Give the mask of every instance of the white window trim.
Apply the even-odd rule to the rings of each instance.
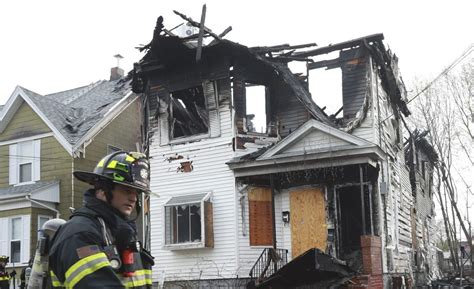
[[[37,230],[39,231],[41,229],[40,224],[40,219],[43,218],[47,218],[48,220],[48,221],[52,219],[52,217],[48,215],[38,215],[37,218]]]
[[[31,139],[17,142],[10,144],[9,149],[9,184],[15,186],[31,184],[34,184],[35,182],[40,180],[41,170],[40,166],[41,154],[41,139]],[[33,156],[32,158],[27,158],[21,159],[19,149],[19,145],[26,142],[30,142],[32,144]],[[31,163],[31,181],[20,182],[20,165],[26,164]]]
[[[23,228],[23,220],[22,216],[13,216],[9,218],[8,223],[9,230],[8,239],[8,254],[10,257],[10,263],[17,263],[15,264],[21,263],[22,251],[22,246]],[[11,256],[12,242],[17,242],[19,241],[20,243],[20,258],[19,262],[13,262],[13,256]],[[14,220],[19,218],[20,222],[20,235],[21,235],[19,239],[13,239],[13,220]]]
[[[17,164],[17,168],[18,184],[20,184],[22,185],[26,183],[34,183],[33,179],[34,175],[33,171],[34,169],[34,165],[33,160],[29,160],[31,161],[18,162]],[[31,164],[31,169],[30,167],[31,175],[31,180],[22,182],[21,179],[21,171],[20,167],[23,165],[27,165],[25,164]]]
[[[30,258],[30,245],[31,215],[14,215],[0,218],[0,230],[6,234],[0,234],[0,255],[5,255],[10,256],[11,252],[11,245],[12,241],[20,241],[20,261],[14,263],[10,262],[6,267],[9,268],[20,265],[21,266],[27,264]],[[20,239],[12,239],[12,220],[16,218],[21,218]]]
[[[205,214],[204,201],[211,201],[212,192],[208,192],[200,201],[196,202],[197,201],[192,201],[174,204],[171,206],[183,205],[200,204],[201,218],[201,240],[198,242],[191,242],[172,244],[166,244],[166,212],[165,208],[168,206],[166,205],[173,197],[169,197],[165,202],[163,206],[163,244],[162,248],[169,250],[177,250],[196,249],[205,248],[206,241],[205,226]],[[181,196],[186,196],[199,195],[194,193],[195,194],[185,194]]]
[[[166,127],[164,132],[160,127],[160,134],[164,133],[168,134],[167,141],[162,143],[160,139],[160,146],[178,144],[200,140],[220,136],[221,132],[221,127],[212,127],[212,122],[210,114],[209,116],[208,131],[204,133],[187,136],[171,137],[170,116],[171,103],[169,106],[167,113]],[[200,83],[203,88],[203,90],[205,101],[205,107],[209,114],[212,111],[216,111],[217,122],[220,122],[219,109],[219,94],[216,80],[208,80]],[[212,86],[213,92],[213,100],[214,104],[210,104],[208,99],[206,96],[205,87],[209,82]],[[173,92],[171,90],[169,93],[169,97],[171,97]],[[160,122],[164,120],[159,119]]]

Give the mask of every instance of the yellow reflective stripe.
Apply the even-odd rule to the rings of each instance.
[[[63,283],[61,282],[60,281],[52,270],[51,269],[50,273],[52,284],[55,287],[64,287]]]
[[[91,255],[78,261],[68,269],[65,275],[65,284],[66,288],[72,288],[80,281],[86,276],[93,273],[98,270],[105,267],[110,266],[110,264],[105,253],[101,252],[96,254]]]
[[[143,270],[139,270],[135,271],[135,275],[131,277],[121,277],[122,282],[123,284],[126,288],[130,288],[142,286],[147,285],[152,285],[151,272],[151,270],[147,269],[141,269]]]
[[[128,155],[127,156],[125,159],[125,161],[130,162],[131,163],[135,161],[135,158],[132,157]]]
[[[118,162],[119,161],[113,160],[112,161],[111,160],[107,166],[107,168],[113,168],[111,169],[115,168]]]
[[[0,281],[8,280],[11,278],[8,276],[3,276],[5,277],[0,277]]]
[[[102,159],[102,161],[101,159],[97,165],[97,167],[103,167],[104,165],[105,159]]]

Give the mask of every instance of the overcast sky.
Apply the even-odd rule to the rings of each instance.
[[[234,29],[225,37],[248,46],[267,46],[287,43],[293,45],[316,42],[320,47],[376,33],[384,33],[385,43],[399,56],[399,65],[403,78],[408,85],[415,77],[432,79],[464,52],[474,41],[473,22],[474,0],[429,1],[419,0],[383,1],[379,0],[367,1],[308,1],[250,0],[167,1],[83,0],[79,1],[49,0],[16,0],[12,1],[0,1],[0,104],[6,103],[17,84],[41,94],[46,94],[79,87],[109,77],[111,67],[116,66],[116,61],[112,56],[118,53],[125,57],[121,62],[121,67],[128,71],[143,55],[134,47],[150,42],[157,16],[163,15],[165,27],[170,29],[183,21],[171,11],[175,9],[199,21],[203,3],[207,4],[206,25],[218,34],[231,24]]]
[[[113,55],[119,53],[125,57],[120,64],[128,72],[134,63],[143,55],[133,48],[151,40],[157,16],[164,15],[164,25],[169,28],[181,23],[181,19],[172,12],[173,8],[199,21],[202,4],[207,3],[206,25],[218,34],[230,25],[234,28],[226,38],[248,46],[273,45],[288,43],[292,45],[314,42],[322,46],[376,33],[384,33],[386,43],[399,57],[401,71],[406,83],[416,76],[429,78],[436,75],[464,51],[473,41],[474,36],[472,20],[474,8],[474,1],[329,1],[280,1],[244,0],[234,1],[214,0],[205,2],[195,1],[155,1],[87,0],[76,1],[52,0],[17,0],[0,2],[0,105],[7,101],[17,84],[41,94],[46,94],[81,86],[103,79],[108,79],[111,67],[117,65]]]

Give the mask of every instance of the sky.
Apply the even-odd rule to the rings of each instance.
[[[171,28],[183,22],[172,10],[177,10],[199,21],[203,4],[207,4],[206,25],[218,34],[230,25],[233,29],[225,38],[249,46],[267,46],[285,44],[295,45],[316,42],[319,47],[377,33],[384,33],[385,43],[398,57],[401,72],[408,89],[415,78],[429,80],[434,78],[474,43],[472,16],[474,9],[474,0],[427,0],[407,1],[361,0],[317,1],[243,0],[233,1],[219,0],[197,1],[99,0],[66,1],[62,0],[16,0],[12,1],[0,1],[0,104],[4,104],[18,85],[43,95],[86,85],[110,77],[110,68],[118,65],[113,55],[118,54],[124,56],[119,65],[128,72],[143,55],[135,47],[149,43],[152,37],[157,17],[163,15],[165,28]]]

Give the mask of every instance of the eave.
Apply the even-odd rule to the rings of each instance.
[[[236,177],[251,176],[302,170],[325,168],[344,166],[356,164],[369,164],[375,167],[378,161],[385,159],[385,153],[376,145],[367,145],[365,146],[348,146],[331,148],[327,150],[313,151],[308,151],[304,154],[283,154],[275,156],[271,158],[251,161],[235,162],[228,162],[229,167],[233,170]]]

